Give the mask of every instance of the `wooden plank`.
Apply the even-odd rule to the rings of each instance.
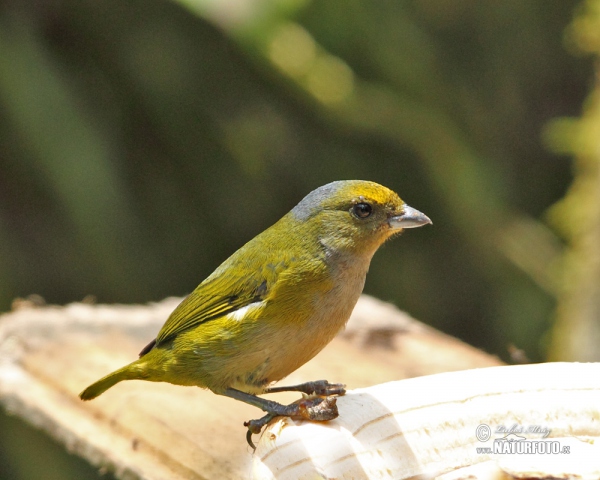
[[[15,311],[0,317],[0,400],[8,411],[20,416],[63,442],[69,450],[125,479],[236,479],[249,476],[253,453],[246,443],[243,421],[262,416],[257,409],[197,388],[138,381],[123,382],[93,401],[84,403],[76,396],[83,388],[105,374],[135,359],[140,349],[155,336],[168,315],[180,300],[171,298],[152,305],[138,306],[73,304],[63,307],[38,307],[23,301]],[[407,316],[390,305],[363,295],[345,331],[341,334],[317,357],[286,379],[290,384],[323,378],[357,388],[413,376],[501,364],[497,359],[439,332]],[[289,403],[299,397],[288,393],[275,396],[280,401]]]

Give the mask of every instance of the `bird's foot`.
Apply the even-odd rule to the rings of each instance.
[[[326,380],[318,380],[316,381],[306,382],[301,384],[292,386],[272,387],[266,389],[265,393],[273,393],[285,391],[298,391],[310,395],[328,396],[331,395],[345,395],[345,384],[330,383]]]
[[[252,434],[259,434],[264,426],[268,424],[273,419],[280,416],[287,416],[296,419],[302,419],[314,421],[326,421],[334,419],[339,415],[335,397],[330,396],[324,397],[314,396],[316,397],[305,398],[286,406],[281,405],[282,409],[277,409],[278,411],[271,412],[259,419],[249,421],[244,423],[248,430],[246,437],[249,445],[256,451],[256,447],[252,441]],[[318,382],[309,382],[313,384]]]

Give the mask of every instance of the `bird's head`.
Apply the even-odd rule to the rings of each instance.
[[[413,228],[432,223],[426,215],[409,206],[393,191],[374,182],[353,180],[354,181],[336,181],[318,188],[307,195],[289,214],[292,220],[300,225],[302,230],[310,238],[317,238],[321,245],[332,251],[362,253],[372,255],[383,242],[406,228]]]

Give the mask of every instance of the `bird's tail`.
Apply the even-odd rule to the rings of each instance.
[[[78,395],[83,401],[94,399],[116,384],[124,380],[141,379],[147,378],[147,373],[138,365],[136,361],[126,366],[107,375],[91,385]]]

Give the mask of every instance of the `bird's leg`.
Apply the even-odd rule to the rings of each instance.
[[[264,399],[248,393],[232,388],[228,388],[223,393],[223,395],[233,398],[257,407],[266,412],[275,416],[291,416],[297,414],[298,405],[294,404],[288,405],[284,405],[270,400]]]
[[[331,384],[326,380],[319,380],[304,383],[292,386],[272,387],[267,388],[264,393],[272,393],[288,391],[296,391],[311,395],[319,395],[323,396],[334,395],[345,395],[345,384]]]
[[[231,388],[227,388],[223,393],[223,395],[239,400],[259,408],[268,414],[258,420],[251,420],[243,424],[248,427],[247,440],[250,446],[254,449],[256,448],[251,439],[252,434],[258,434],[267,423],[278,416],[286,416],[305,419],[315,421],[325,421],[335,419],[338,415],[335,397],[322,397],[306,398],[302,399],[289,405],[285,405]]]

